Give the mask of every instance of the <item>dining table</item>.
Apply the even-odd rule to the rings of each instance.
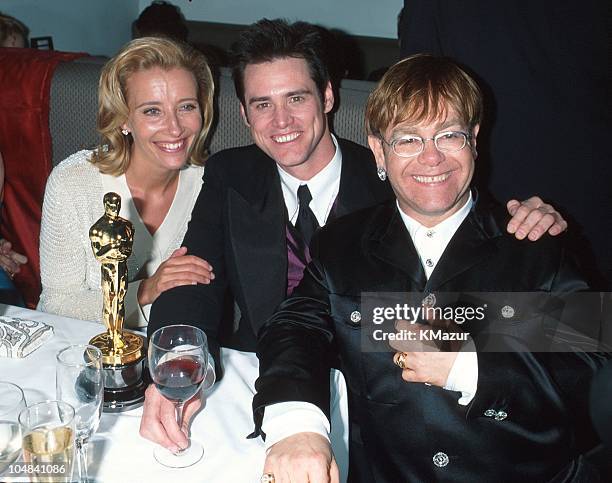
[[[99,427],[89,444],[88,459],[88,470],[91,483],[105,482],[120,483],[184,482],[255,483],[260,482],[266,453],[264,443],[260,437],[248,439],[254,428],[251,404],[255,393],[254,384],[258,374],[258,360],[254,353],[222,348],[221,361],[224,367],[224,377],[205,393],[203,408],[193,418],[190,428],[190,437],[200,442],[204,448],[204,457],[193,466],[178,469],[164,467],[155,460],[153,454],[155,444],[140,436],[139,431],[142,414],[142,407],[122,412],[102,414]],[[56,398],[55,389],[56,354],[67,345],[87,343],[94,336],[105,331],[104,325],[96,322],[78,320],[24,308],[0,304],[0,315],[42,322],[53,328],[53,335],[26,358],[0,358],[0,381],[12,382],[23,388],[27,405]],[[341,474],[341,482],[346,480],[348,464],[348,415],[346,385],[340,372],[333,370],[330,374],[331,383],[331,435],[332,446]],[[0,481],[29,481],[22,478],[9,479],[0,474]]]

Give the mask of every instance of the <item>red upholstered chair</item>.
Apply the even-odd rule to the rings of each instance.
[[[51,81],[54,70],[59,63],[71,60],[86,54],[20,49],[0,48],[0,127],[0,148],[5,162],[5,189],[0,228],[2,236],[11,242],[15,250],[26,255],[29,262],[15,278],[15,283],[22,293],[28,307],[35,307],[41,291],[38,247],[42,204],[47,177],[52,167],[52,146],[49,128],[49,97]]]

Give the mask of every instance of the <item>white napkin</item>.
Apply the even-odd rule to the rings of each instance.
[[[50,326],[41,322],[6,316],[0,316],[0,357],[23,358],[27,356],[38,348],[48,339],[53,335],[53,328]]]

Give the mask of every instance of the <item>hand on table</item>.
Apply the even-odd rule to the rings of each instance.
[[[176,420],[175,405],[170,401],[161,395],[153,383],[147,389],[145,393],[145,399],[140,427],[140,435],[146,439],[161,445],[175,453],[182,449],[186,448],[189,444],[188,436],[189,432],[189,425],[191,420],[202,404],[200,391],[191,399],[184,404],[183,411],[183,423],[180,429]]]
[[[27,263],[27,257],[14,251],[10,242],[4,239],[0,239],[0,267],[6,271],[10,278],[13,278],[15,274],[20,272],[21,265]]]
[[[274,474],[274,483],[339,483],[339,471],[328,440],[319,434],[308,432],[295,434],[279,441],[271,447],[267,455],[264,466],[263,474]]]
[[[567,229],[568,225],[561,215],[551,205],[544,203],[541,198],[534,196],[522,202],[512,199],[507,204],[508,213],[513,216],[507,226],[507,231],[520,240],[527,238],[532,241],[536,241],[547,232],[554,237]]]
[[[208,284],[215,278],[212,266],[206,261],[196,256],[187,255],[187,247],[180,247],[172,253],[170,257],[161,264],[153,275],[147,279],[142,281],[139,287],[138,294],[138,301],[140,305],[145,305],[153,303],[161,293],[172,288],[183,285]]]

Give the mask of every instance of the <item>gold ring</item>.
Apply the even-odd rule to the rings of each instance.
[[[261,476],[260,483],[275,483],[275,478],[273,473],[265,473]]]
[[[406,358],[408,357],[408,354],[404,352],[396,352],[393,358],[393,362],[399,367],[403,370],[407,368]]]

